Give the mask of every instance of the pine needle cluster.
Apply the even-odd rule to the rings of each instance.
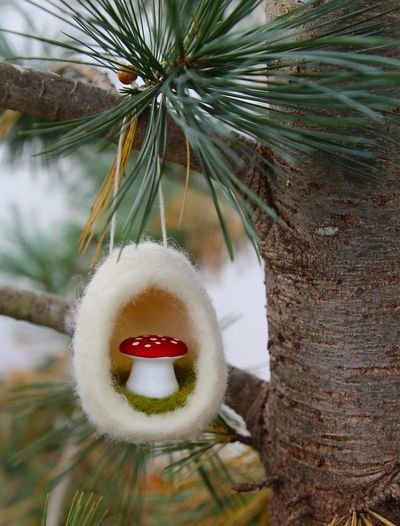
[[[43,517],[42,524],[52,512],[54,501],[59,499],[58,521],[73,526],[92,525],[115,526],[129,524],[148,526],[168,524],[173,515],[175,524],[196,524],[203,526],[214,524],[239,525],[244,516],[249,525],[259,524],[258,519],[267,513],[268,492],[242,496],[231,489],[235,482],[259,477],[262,469],[254,454],[246,448],[230,445],[235,436],[222,419],[218,419],[201,437],[192,441],[148,446],[119,443],[100,435],[84,416],[76,402],[72,386],[68,380],[48,379],[60,373],[59,364],[33,377],[28,376],[2,389],[3,422],[0,431],[4,447],[0,459],[0,478],[10,470],[10,476],[2,482],[6,490],[0,497],[0,502],[3,512],[0,523],[25,526]],[[42,508],[47,493],[49,496],[43,515]]]
[[[381,125],[385,119],[397,119],[394,109],[400,102],[392,91],[400,82],[400,62],[390,56],[398,43],[394,36],[398,25],[392,14],[400,8],[389,10],[380,2],[365,4],[345,0],[309,1],[282,16],[250,28],[242,24],[261,0],[243,0],[233,3],[229,0],[158,0],[146,1],[99,0],[73,3],[61,0],[25,0],[60,19],[66,29],[65,40],[34,37],[49,45],[59,47],[64,53],[63,60],[95,64],[116,74],[121,67],[131,66],[140,79],[139,87],[122,87],[120,103],[114,108],[93,117],[74,122],[72,127],[63,127],[64,137],[50,153],[67,153],[90,139],[118,134],[124,121],[129,123],[145,115],[147,127],[143,143],[114,200],[108,206],[108,220],[136,182],[136,195],[130,195],[130,209],[125,219],[125,239],[136,222],[137,239],[141,236],[156,198],[161,178],[166,171],[165,161],[171,119],[179,126],[199,164],[215,206],[229,252],[233,251],[217,188],[222,188],[225,197],[239,214],[250,240],[258,242],[253,222],[253,206],[258,206],[275,220],[279,220],[277,213],[237,176],[255,157],[262,173],[271,180],[282,173],[273,159],[280,159],[288,167],[299,165],[306,156],[321,155],[356,177],[367,179],[382,175],[381,166],[378,161],[387,155],[384,143],[390,142]],[[259,156],[251,141],[263,146],[270,154]]]

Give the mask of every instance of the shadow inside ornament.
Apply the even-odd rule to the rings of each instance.
[[[132,299],[116,316],[113,333],[110,342],[110,351],[111,372],[114,383],[114,387],[117,392],[123,394],[134,408],[147,414],[158,414],[172,411],[184,406],[188,397],[195,388],[196,380],[195,363],[198,350],[192,327],[192,321],[183,302],[170,292],[157,287],[151,287],[141,294]],[[167,397],[159,399],[151,398],[132,393],[125,388],[125,382],[129,375],[131,368],[135,366],[134,359],[129,358],[119,352],[119,345],[124,339],[144,335],[154,335],[154,334],[172,337],[184,341],[188,348],[187,355],[178,359],[174,365],[175,372],[179,386],[179,391]]]

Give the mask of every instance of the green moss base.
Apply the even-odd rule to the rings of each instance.
[[[157,399],[143,396],[132,393],[125,388],[125,381],[122,385],[119,379],[115,381],[115,387],[116,391],[124,395],[132,407],[147,414],[159,414],[169,412],[184,406],[187,398],[194,389],[196,380],[196,376],[194,370],[175,366],[175,371],[178,383],[180,388],[179,391],[165,398]]]

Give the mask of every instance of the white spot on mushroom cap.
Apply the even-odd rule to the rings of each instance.
[[[132,344],[130,345],[135,346],[139,345],[139,342],[135,341],[137,342],[132,342]]]
[[[161,345],[161,342],[158,341],[154,342],[158,345]]]
[[[177,344],[178,342],[174,340],[172,340],[171,343],[173,344]]]
[[[146,344],[143,346],[147,348],[151,347],[151,344]]]

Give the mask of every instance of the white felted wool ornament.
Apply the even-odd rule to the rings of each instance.
[[[226,386],[227,372],[223,354],[221,334],[213,307],[197,273],[187,258],[177,250],[151,242],[145,242],[113,251],[99,267],[91,280],[77,309],[75,332],[73,342],[74,351],[73,366],[77,390],[84,410],[92,422],[99,430],[114,438],[135,443],[170,441],[194,437],[218,414]],[[179,388],[174,378],[173,361],[187,386],[166,398],[161,397]],[[162,388],[166,368],[173,386]],[[169,407],[167,403],[176,396],[180,400],[176,407]],[[151,404],[161,406],[161,412],[154,414]],[[156,387],[156,393],[152,394],[152,385]],[[145,360],[147,351],[152,358]],[[132,398],[130,391],[137,389]],[[166,351],[166,359],[160,355]]]

